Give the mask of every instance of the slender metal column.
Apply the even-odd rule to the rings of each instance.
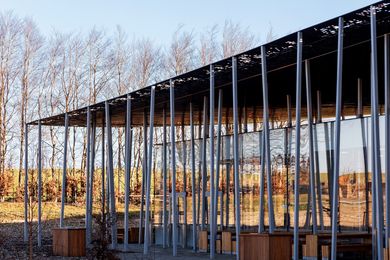
[[[215,223],[214,225],[216,231],[217,227],[218,197],[219,182],[220,176],[220,165],[221,151],[221,147],[222,115],[222,111],[223,91],[224,90],[220,89],[218,95],[218,116],[217,121],[217,141],[216,162],[216,180],[214,200],[214,208]],[[221,227],[223,222],[222,208],[221,206],[221,212],[220,219]],[[221,199],[223,198],[223,194],[222,193]]]
[[[291,96],[287,94],[287,107],[288,119],[286,131],[286,138],[285,142],[286,150],[285,158],[286,176],[286,210],[287,218],[286,229],[289,233],[290,229],[290,191],[289,187],[290,183],[290,172],[289,172],[291,164],[291,160],[292,138],[292,125],[291,100]]]
[[[238,85],[237,80],[237,58],[232,56],[232,77],[233,111],[233,131],[234,144],[233,148],[234,156],[234,188],[235,204],[236,224],[235,222],[236,228],[236,237],[239,238],[240,232],[241,221],[240,220],[241,215],[240,210],[240,193],[239,170],[239,151],[238,120],[238,98],[237,89]],[[236,259],[239,260],[239,239],[236,239]]]
[[[274,213],[272,194],[272,176],[270,147],[269,124],[269,114],[268,91],[267,67],[266,56],[266,47],[261,45],[261,51],[262,73],[263,97],[263,126],[264,136],[265,154],[264,161],[266,166],[267,172],[267,190],[269,218],[269,232],[273,234],[275,226]]]
[[[337,73],[336,96],[336,107],[335,130],[335,142],[334,140],[335,149],[333,170],[334,172],[333,177],[333,181],[332,212],[331,224],[332,230],[331,253],[331,259],[336,260],[337,248],[337,243],[338,211],[339,189],[339,176],[340,154],[340,136],[341,124],[342,102],[342,76],[343,54],[343,18],[339,16],[338,35],[338,40],[337,63]]]
[[[368,174],[368,166],[367,145],[367,133],[365,120],[367,119],[363,118],[364,117],[360,118],[361,128],[362,142],[363,162],[364,168],[365,188],[365,224],[367,232],[370,232],[369,227],[369,192],[368,181],[369,183]]]
[[[286,96],[287,104],[287,127],[291,127],[292,125],[292,120],[291,105],[291,96],[289,95]]]
[[[320,230],[322,231],[324,230],[323,209],[322,196],[322,192],[320,176],[319,156],[317,128],[317,124],[313,126],[314,144],[315,166],[315,176],[317,192],[318,207],[319,217],[319,222]]]
[[[142,240],[143,231],[142,229],[144,221],[144,198],[146,181],[147,169],[147,116],[146,111],[144,111],[143,116],[143,154],[144,152],[143,159],[142,179],[141,190],[141,205],[140,209],[139,228],[139,238],[138,243],[141,244]]]
[[[362,96],[362,80],[363,79],[359,78],[357,80],[357,113],[356,113],[358,118],[359,118],[363,117],[363,113]]]
[[[202,201],[202,210],[201,229],[203,230],[205,229],[206,209],[207,200],[206,196],[206,192],[207,166],[206,158],[207,152],[206,148],[207,128],[207,98],[208,97],[204,96],[203,119],[203,124],[202,155],[202,173],[201,171],[202,179],[202,197],[201,195]]]
[[[316,93],[317,97],[317,114],[316,123],[321,123],[322,121],[322,108],[321,95],[321,91],[319,90],[318,89]]]
[[[129,205],[130,199],[129,201],[130,191],[130,183],[131,161],[131,107],[131,95],[128,93],[126,103],[126,118],[125,141],[125,171],[126,169],[125,176],[125,200],[124,223],[124,250],[127,251],[128,249],[129,235],[128,237],[129,221]]]
[[[163,248],[166,248],[167,244],[167,213],[166,215],[167,209],[167,145],[166,118],[166,109],[164,105],[163,112],[163,147],[162,156],[163,170],[162,168],[163,174]]]
[[[332,212],[332,202],[331,204],[332,198],[332,194],[333,194],[332,190],[333,180],[332,176],[333,172],[333,153],[332,151],[333,147],[331,144],[331,140],[333,137],[332,132],[333,134],[333,130],[331,130],[330,134],[329,128],[333,129],[332,123],[324,123],[324,135],[326,151],[326,165],[327,169],[328,187],[329,193],[328,191],[329,196],[329,200],[330,212]]]
[[[90,108],[88,105],[87,110],[87,121],[86,125],[87,129],[87,138],[86,159],[86,172],[87,170],[86,177],[86,211],[85,216],[86,238],[86,242],[87,248],[91,243],[91,228],[89,219],[90,217],[90,213],[89,215],[90,209],[90,205],[89,201],[90,197],[89,195],[90,189],[90,156],[91,136],[91,117]]]
[[[105,123],[104,117],[103,117],[101,130],[102,134],[101,139],[102,146],[101,151],[101,183],[101,190],[102,188],[101,194],[102,214],[103,223],[107,224],[106,223],[106,220],[105,215],[106,217],[105,207],[106,203],[105,192],[106,187],[105,180],[105,139],[104,137],[105,133],[104,129]]]
[[[183,203],[183,211],[184,215],[183,216],[184,220],[183,227],[183,239],[182,237],[183,243],[183,247],[186,248],[187,234],[187,183],[187,148],[185,136],[185,125],[184,121],[185,117],[185,112],[183,112],[182,125],[181,124],[182,146],[182,150],[183,170],[183,190],[184,194]]]
[[[383,203],[382,182],[382,178],[380,156],[379,123],[379,118],[378,111],[379,113],[378,96],[378,75],[377,52],[377,44],[376,21],[376,11],[374,6],[371,6],[371,24],[370,22],[371,30],[371,81],[371,90],[372,102],[371,107],[372,117],[374,145],[373,148],[374,149],[375,163],[372,165],[375,167],[373,173],[375,174],[376,196],[376,200],[377,210],[376,214],[377,234],[377,253],[378,259],[383,259]]]
[[[385,99],[385,159],[385,165],[386,187],[386,242],[385,247],[387,248],[389,246],[390,230],[390,170],[390,112],[390,83],[389,70],[390,66],[389,47],[390,42],[389,41],[389,34],[384,35],[384,77]]]
[[[68,130],[69,120],[68,113],[65,113],[65,123],[64,142],[64,148],[63,165],[62,180],[61,199],[61,204],[60,223],[60,228],[64,227],[64,211],[66,196],[66,181],[67,175],[66,177],[67,169],[67,156],[68,136]]]
[[[41,121],[38,121],[38,246],[41,247],[42,243],[42,226],[41,222],[42,200],[42,136],[41,125]]]
[[[313,122],[312,105],[311,88],[310,61],[305,59],[305,67],[306,85],[307,107],[307,116],[309,135],[309,148],[310,180],[310,190],[312,195],[311,198],[311,208],[313,228],[313,234],[317,234],[317,218],[316,201],[315,178],[316,180],[315,173],[315,160],[314,143]]]
[[[297,32],[297,58],[296,81],[296,138],[295,145],[296,143],[295,156],[295,165],[294,188],[294,259],[298,260],[299,250],[299,194],[300,172],[300,146],[301,108],[301,102],[302,68],[302,32]]]
[[[265,163],[265,144],[264,139],[265,141],[264,128],[259,134],[260,154],[261,169],[259,179],[260,194],[259,205],[259,222],[258,233],[262,233],[265,231],[264,228],[264,216],[265,218],[264,211],[264,187]]]
[[[91,155],[90,156],[90,164],[88,167],[90,168],[89,181],[89,194],[88,192],[89,197],[88,201],[89,205],[89,212],[88,223],[90,231],[91,239],[92,237],[92,233],[93,213],[93,182],[94,178],[95,162],[95,148],[96,128],[96,118],[92,118],[92,126],[90,139],[91,144],[90,151]],[[92,243],[92,238],[91,241]]]
[[[175,132],[175,111],[174,102],[175,104],[174,95],[174,82],[170,79],[170,125],[171,149],[172,156],[171,160],[172,180],[172,205],[173,217],[172,240],[173,250],[173,256],[177,255],[177,228],[178,223],[176,193],[176,155]]]
[[[315,123],[313,127],[314,133],[314,142],[315,164],[316,180],[317,190],[317,195],[319,212],[320,230],[323,231],[324,229],[323,205],[322,200],[322,189],[320,177],[319,153],[318,144],[318,139],[317,124],[321,123],[322,121],[322,110],[321,93],[318,89],[316,93],[317,101],[317,108],[316,125]]]
[[[214,214],[215,201],[214,198],[215,192],[214,159],[214,124],[215,126],[214,119],[214,103],[215,99],[214,94],[215,93],[214,86],[214,69],[213,65],[210,65],[210,88],[209,93],[210,91],[210,124],[209,128],[210,156],[210,209],[211,221],[209,221],[210,231],[210,259],[213,259],[215,255],[215,228],[214,226],[217,221],[213,220],[217,218]]]
[[[229,220],[230,214],[229,216],[230,210],[230,182],[231,166],[230,159],[231,137],[229,136],[226,137],[225,154],[225,160],[227,160],[226,169],[226,219],[225,223],[226,227],[229,227],[230,222]]]
[[[117,241],[117,233],[116,212],[115,201],[114,178],[113,156],[112,139],[112,132],[111,123],[110,110],[108,101],[105,101],[105,110],[107,134],[107,154],[108,152],[107,172],[109,179],[109,189],[108,194],[110,198],[110,211],[111,219],[110,217],[111,227],[111,232],[112,248],[116,249]]]
[[[25,175],[24,184],[24,242],[28,242],[28,203],[29,199],[28,186],[28,126],[29,125],[25,124],[25,135],[24,160],[24,171]]]
[[[195,163],[195,146],[194,133],[193,112],[193,105],[191,101],[190,106],[190,124],[191,144],[191,180],[192,186],[191,184],[192,190],[192,212],[193,230],[192,234],[193,246],[193,251],[196,251],[197,231],[197,227],[196,208],[196,196],[195,198],[196,191],[195,187],[196,185],[195,172],[196,174]]]
[[[149,132],[149,140],[147,168],[146,183],[146,204],[145,221],[144,244],[144,254],[148,254],[150,235],[150,231],[149,227],[150,223],[150,200],[152,169],[153,144],[154,117],[155,97],[155,87],[154,85],[151,89],[150,109]]]

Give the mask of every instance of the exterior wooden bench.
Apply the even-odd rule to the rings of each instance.
[[[269,260],[267,259],[277,260],[292,259],[292,233],[283,232],[283,233],[276,232],[271,234],[264,233],[260,233],[240,234],[240,250],[239,252],[241,260]]]
[[[370,254],[371,256],[372,245],[370,244],[364,243],[366,244],[338,244],[337,247],[337,253],[360,253],[364,255],[369,259]],[[326,260],[330,259],[331,253],[331,245],[322,245],[321,248],[322,260]]]
[[[86,228],[77,228],[69,227],[67,228],[55,228],[52,230],[53,236],[53,254],[57,256],[72,257],[81,257],[86,256]]]

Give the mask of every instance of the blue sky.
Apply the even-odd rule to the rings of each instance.
[[[134,1],[114,0],[64,0],[60,1],[46,0],[0,0],[1,11],[13,10],[16,15],[23,17],[28,15],[34,19],[43,33],[47,35],[54,29],[63,32],[81,31],[85,32],[94,26],[105,30],[109,33],[115,30],[116,25],[120,25],[129,36],[146,37],[160,42],[165,45],[170,41],[172,33],[176,30],[179,24],[184,25],[186,29],[199,32],[216,23],[222,25],[226,19],[230,19],[234,22],[238,22],[244,26],[248,26],[262,43],[271,24],[275,34],[280,37],[284,35],[370,4],[376,2],[372,0],[328,0],[324,1],[302,0],[285,0],[275,1],[253,0],[249,1],[217,0],[198,0],[194,1],[176,0],[143,0]]]

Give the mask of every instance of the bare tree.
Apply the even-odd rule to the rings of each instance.
[[[255,37],[250,31],[248,27],[244,28],[238,23],[235,23],[230,20],[226,20],[223,28],[222,37],[222,54],[224,58],[232,56],[250,49],[250,48],[254,47],[255,41]]]
[[[24,149],[24,126],[26,122],[26,117],[27,115],[29,98],[32,91],[36,90],[38,83],[38,73],[40,74],[41,63],[41,59],[40,50],[43,44],[43,39],[35,23],[30,19],[25,19],[23,22],[23,30],[22,53],[22,65],[21,82],[20,103],[19,101],[20,109],[20,142],[19,159],[18,182],[18,187],[20,187],[21,181],[22,172],[22,168]]]
[[[195,47],[194,44],[194,36],[193,31],[189,32],[183,30],[183,26],[181,24],[174,33],[172,39],[168,53],[167,62],[169,71],[171,75],[178,75],[188,71],[193,68],[194,62]]]
[[[200,63],[201,66],[204,66],[213,62],[218,58],[220,57],[220,53],[217,42],[218,28],[217,24],[215,24],[204,32],[200,34],[200,44],[198,50],[198,56]]]

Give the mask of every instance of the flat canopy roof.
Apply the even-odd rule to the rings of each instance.
[[[163,120],[163,108],[166,108],[169,119],[169,93],[170,79],[174,83],[176,120],[178,124],[188,123],[189,113],[189,103],[192,102],[195,112],[203,109],[203,96],[209,96],[209,65],[134,91],[130,93],[132,101],[132,125],[142,125],[145,111],[149,113],[150,96],[151,88],[155,85],[155,125],[161,125]],[[370,105],[370,5],[342,16],[344,20],[343,97],[344,107],[355,107],[357,98],[357,79],[361,78],[363,82],[363,104]],[[332,108],[335,102],[336,84],[337,36],[338,17],[302,30],[303,44],[303,60],[310,60],[312,93],[314,101],[317,90],[321,91],[322,105],[331,109],[324,109],[333,115]],[[297,33],[293,33],[266,44],[269,93],[269,103],[271,110],[277,111],[286,108],[286,95],[290,95],[294,104],[295,99],[296,79],[296,47]],[[238,102],[240,107],[248,107],[252,112],[262,108],[261,59],[260,47],[257,47],[237,55],[238,93]],[[224,118],[230,118],[232,103],[231,83],[232,79],[232,58],[227,58],[214,63],[215,76],[216,100],[218,96],[218,89],[223,89]],[[377,23],[379,78],[379,86],[383,89],[383,39],[383,35],[390,32],[390,1],[382,1],[371,5],[376,7]],[[107,100],[109,101],[113,126],[125,126],[126,102],[127,94]],[[79,109],[68,112],[70,126],[86,126],[87,106]],[[65,113],[30,122],[29,124],[36,125],[40,120],[42,125],[63,126]],[[104,121],[104,101],[90,106],[92,116],[96,118],[97,126],[101,126]],[[305,88],[305,81],[302,80],[302,108],[306,105]],[[251,113],[248,117],[257,117],[261,120],[262,112]],[[200,123],[196,116],[195,124]]]

